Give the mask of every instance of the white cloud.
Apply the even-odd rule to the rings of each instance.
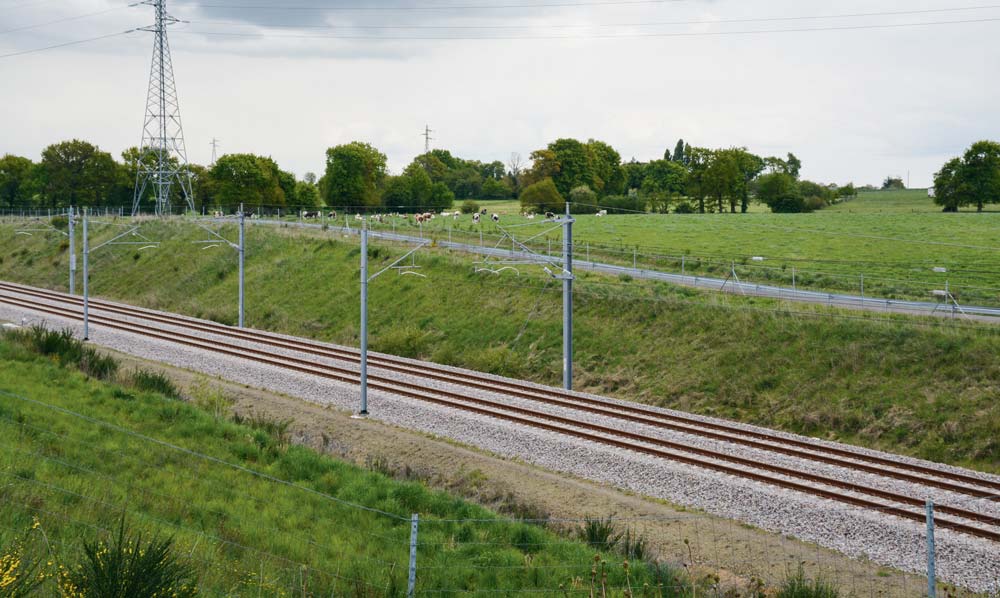
[[[435,129],[435,145],[469,158],[505,160],[512,150],[527,154],[559,136],[598,137],[614,145],[625,158],[657,158],[680,137],[702,146],[744,145],[762,154],[796,153],[805,162],[804,175],[823,181],[878,182],[887,175],[911,172],[913,185],[926,185],[943,160],[978,139],[999,136],[1000,118],[993,108],[999,84],[991,74],[1000,50],[993,44],[1000,22],[879,30],[631,39],[408,41],[204,36],[196,31],[252,33],[274,23],[312,24],[458,26],[469,24],[535,26],[526,30],[390,30],[382,35],[500,35],[644,32],[738,31],[840,25],[1000,17],[1000,10],[802,22],[552,30],[543,26],[741,18],[937,8],[943,5],[924,1],[839,2],[834,9],[816,2],[721,0],[709,3],[694,1],[641,6],[502,11],[373,13],[199,10],[194,2],[170,8],[191,23],[173,28],[171,41],[190,158],[207,163],[212,136],[223,140],[222,150],[266,153],[294,172],[322,171],[325,147],[357,139],[371,142],[389,155],[391,167],[399,171],[424,146],[420,134],[425,123]],[[84,45],[0,60],[0,88],[5,108],[0,115],[0,150],[36,157],[47,143],[76,136],[86,138],[115,153],[138,141],[148,69],[150,34],[138,33]],[[151,21],[149,7],[139,7],[0,36],[0,54],[127,29]],[[0,10],[0,30],[118,6],[102,0],[76,0]],[[378,34],[368,29],[328,30],[280,30],[292,35]],[[209,20],[243,21],[251,26],[200,24]],[[220,4],[250,4],[264,0],[215,0]]]

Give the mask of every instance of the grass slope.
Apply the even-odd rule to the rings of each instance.
[[[992,471],[1000,471],[1000,402],[1000,336],[990,327],[958,327],[947,321],[894,319],[892,324],[854,314],[849,318],[803,317],[785,314],[771,301],[701,294],[696,291],[581,276],[575,305],[576,387],[581,389],[704,414],[726,417]],[[426,251],[418,261],[427,279],[388,273],[370,286],[371,347],[378,350],[558,385],[561,369],[561,299],[557,285],[529,277],[474,275],[469,257]],[[248,325],[357,346],[359,307],[357,240],[318,232],[312,236],[286,229],[253,228],[249,231],[247,311]],[[230,323],[234,322],[237,278],[233,251],[203,250],[190,242],[205,236],[189,225],[155,223],[146,225],[145,235],[165,242],[159,250],[106,249],[94,255],[92,293]],[[17,237],[10,227],[0,228],[0,279],[65,289],[67,256],[56,236]],[[403,252],[399,247],[373,246],[372,272]]]
[[[594,550],[533,525],[498,520],[494,513],[413,482],[402,482],[322,456],[306,448],[288,444],[271,424],[239,425],[160,394],[92,379],[27,351],[22,345],[0,337],[0,475],[4,481],[0,490],[0,551],[19,537],[49,548],[43,571],[77,562],[83,544],[116,529],[123,512],[129,525],[151,535],[174,538],[178,554],[195,568],[203,596],[394,596],[405,595],[411,511],[421,513],[418,592],[534,590],[555,593],[572,578],[589,579]],[[626,585],[621,556],[608,556],[608,586],[617,588]],[[634,584],[656,583],[642,562],[630,567]],[[349,505],[353,502],[403,517],[395,518]],[[280,483],[247,473],[246,468],[288,482]]]

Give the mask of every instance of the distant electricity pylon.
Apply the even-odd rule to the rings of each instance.
[[[154,33],[154,40],[151,70],[137,172],[132,214],[136,215],[139,211],[141,201],[148,187],[153,190],[156,214],[169,214],[171,190],[174,183],[178,184],[189,209],[195,210],[192,188],[192,174],[187,166],[187,158],[166,27],[180,21],[166,12],[166,0],[146,0],[139,3],[155,7],[155,24],[140,29]]]
[[[425,130],[422,134],[425,140],[425,153],[430,153],[430,143],[433,139],[430,134],[434,131],[429,129],[429,125],[425,125]]]
[[[214,166],[217,160],[217,148],[219,144],[220,140],[213,137],[212,142],[211,140],[212,152],[211,165]]]

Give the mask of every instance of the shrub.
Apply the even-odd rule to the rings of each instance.
[[[586,185],[581,185],[571,190],[570,194],[571,212],[577,214],[591,214],[598,212],[597,201],[597,194]]]
[[[551,178],[548,178],[531,185],[525,188],[520,195],[520,203],[522,210],[526,212],[530,211],[534,212],[543,213],[547,211],[558,213],[564,211],[565,207],[565,200],[559,192]]]
[[[674,213],[679,214],[692,214],[696,212],[695,208],[692,204],[685,200],[678,203],[674,209]]]
[[[461,204],[460,211],[464,214],[471,214],[479,212],[480,208],[479,204],[472,200],[466,200]]]
[[[130,382],[132,387],[138,390],[158,393],[170,398],[179,398],[179,393],[173,382],[167,377],[160,373],[148,371],[136,368],[130,375]]]
[[[610,515],[607,519],[593,518],[587,518],[583,527],[577,531],[577,535],[580,540],[585,542],[590,546],[603,551],[608,552],[614,549],[622,539],[623,534],[617,530]]]
[[[78,566],[62,571],[58,582],[63,595],[88,597],[165,596],[184,598],[197,596],[196,582],[193,570],[177,558],[172,549],[172,539],[154,539],[145,543],[140,535],[133,536],[126,528],[123,517],[116,536],[109,542],[84,543],[84,559]]]
[[[827,202],[822,197],[814,196],[809,196],[804,201],[804,211],[809,212],[818,211],[828,206]]]
[[[68,216],[53,216],[50,221],[51,226],[59,230],[68,230]]]
[[[805,201],[801,197],[793,196],[789,196],[776,199],[769,204],[773,213],[801,213],[806,211]]]

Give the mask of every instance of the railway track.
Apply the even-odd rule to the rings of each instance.
[[[431,364],[415,365],[403,359],[369,354],[368,364],[385,370],[491,392],[498,392],[520,398],[698,436],[865,472],[977,497],[1000,500],[1000,483],[965,474],[944,472],[938,469],[838,447],[783,436],[651,409],[638,405],[623,405],[570,393],[560,389],[539,387],[511,380],[499,379],[471,372],[457,373],[449,369]],[[294,339],[263,331],[239,329],[220,324],[92,299],[90,303],[94,309],[205,332],[211,334],[358,364],[360,360],[359,351],[330,346],[302,339]],[[76,296],[0,282],[0,290],[81,306],[83,300]]]
[[[399,396],[423,401],[678,462],[885,513],[913,521],[923,521],[923,499],[818,474],[601,425],[452,391],[370,374],[369,387]],[[641,407],[615,404],[554,389],[540,389],[530,385],[473,374],[459,374],[443,367],[419,367],[403,360],[371,355],[368,363],[384,370],[512,396],[524,399],[793,456],[984,499],[997,496],[998,483],[959,473],[945,472],[932,468],[761,432],[664,413]],[[202,333],[354,363],[358,360],[358,352],[325,346],[315,342],[288,339],[274,334],[230,328],[222,325],[105,302],[91,300],[91,309],[116,316],[91,315],[92,324],[351,384],[358,384],[358,374],[352,369],[200,337],[193,333]],[[82,320],[79,297],[0,282],[0,303],[73,320]],[[1000,543],[1000,517],[944,504],[935,506],[938,513],[959,519],[937,518],[937,525]],[[180,332],[117,319],[117,315],[162,324],[192,332]],[[12,293],[59,304],[41,303]]]

